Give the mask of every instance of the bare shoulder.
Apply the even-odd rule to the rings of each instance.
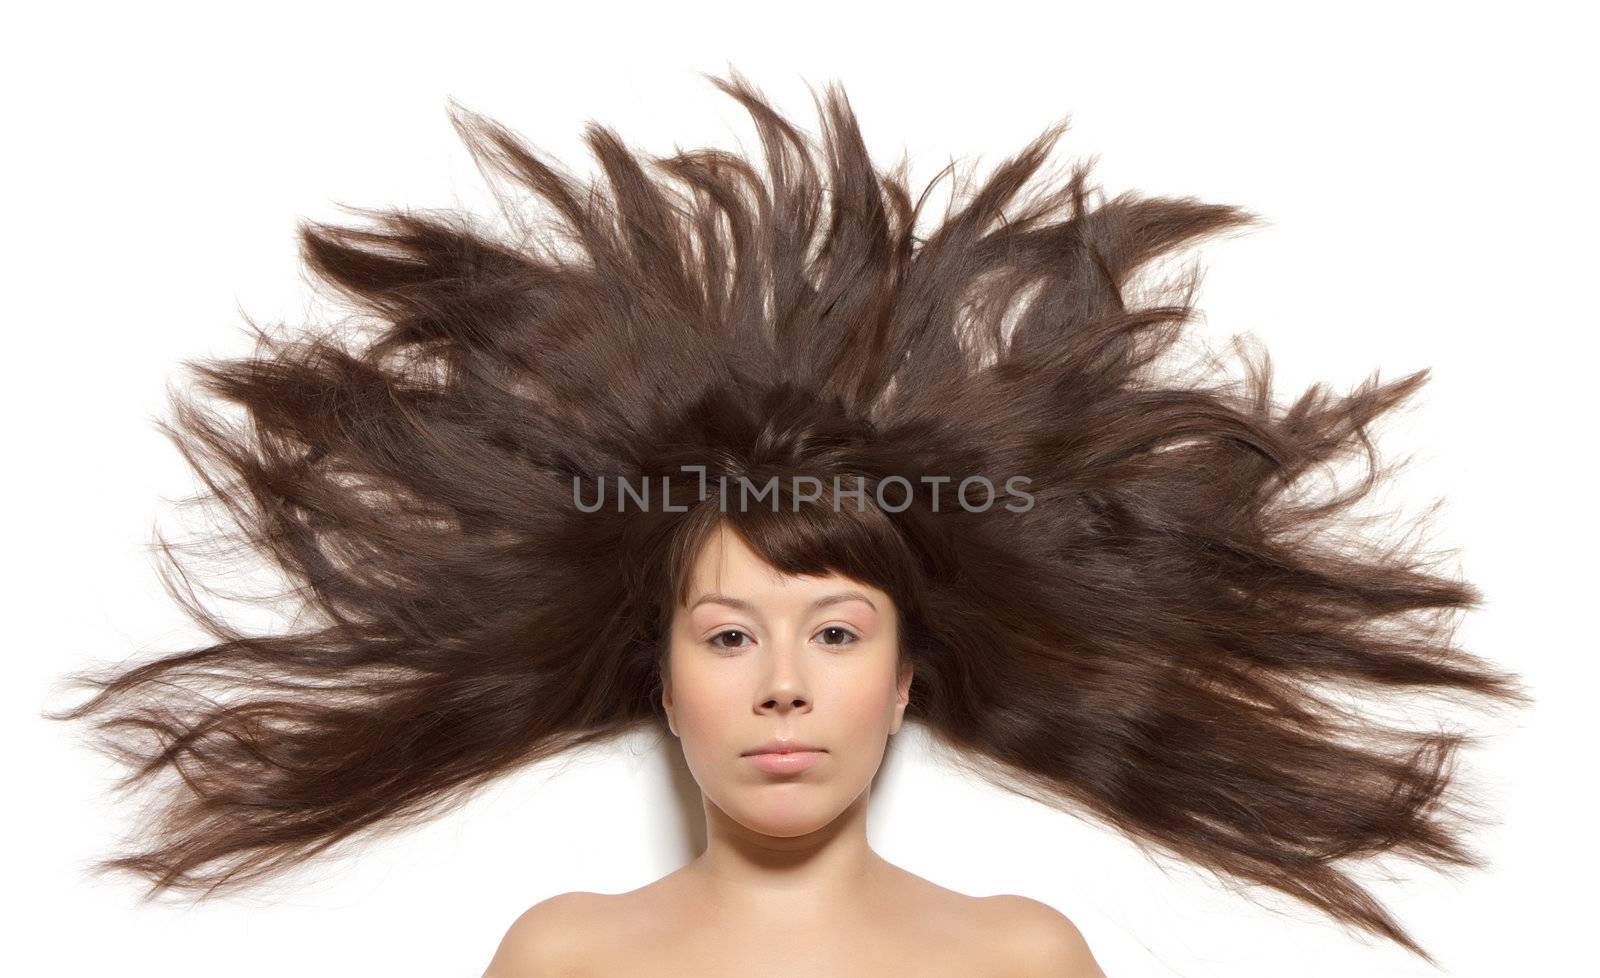
[[[591,947],[596,911],[605,898],[604,894],[576,891],[553,896],[527,909],[508,928],[482,978],[552,978],[576,975],[581,971],[585,949]]]
[[[985,904],[997,933],[1004,936],[1004,973],[1020,976],[1049,975],[1065,978],[1106,978],[1078,927],[1064,914],[1042,901],[1015,895],[998,895],[985,898]]]

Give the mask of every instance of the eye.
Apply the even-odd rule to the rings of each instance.
[[[743,646],[729,646],[721,644],[719,640],[726,636],[732,635],[748,637],[745,633],[737,629],[725,629],[712,636],[708,641],[716,648],[727,650],[739,648]]]
[[[852,644],[860,638],[851,630],[842,626],[826,626],[816,634],[833,636],[836,640],[824,640],[823,645],[838,646]],[[750,637],[740,629],[725,629],[716,633],[707,640],[713,647],[726,651],[736,650],[745,646],[741,643],[733,645],[725,644],[722,640],[729,636]]]
[[[836,626],[825,626],[818,634],[820,635],[830,633],[840,633],[850,638],[851,642],[840,641],[840,642],[825,642],[822,644],[833,645],[839,645],[852,644],[853,641],[858,640],[858,636],[845,627]]]

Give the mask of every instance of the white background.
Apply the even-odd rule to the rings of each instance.
[[[138,904],[134,882],[89,882],[79,868],[104,851],[128,813],[106,804],[107,764],[77,745],[72,727],[43,720],[52,681],[71,668],[185,645],[194,634],[160,589],[146,544],[194,483],[153,423],[182,359],[245,352],[244,320],[303,322],[322,313],[297,263],[296,219],[344,220],[336,206],[468,207],[492,218],[492,200],[446,118],[447,97],[499,120],[582,172],[594,172],[580,130],[592,118],[649,153],[707,144],[760,151],[744,112],[697,74],[739,68],[801,126],[818,131],[806,83],[843,82],[882,167],[910,152],[916,189],[954,157],[988,171],[1061,115],[1072,117],[1054,160],[1096,156],[1100,186],[1244,205],[1271,225],[1202,249],[1206,330],[1253,333],[1269,347],[1285,399],[1317,379],[1345,391],[1376,369],[1386,379],[1431,366],[1434,380],[1380,443],[1386,457],[1417,453],[1389,500],[1411,512],[1444,496],[1435,535],[1489,599],[1458,633],[1462,644],[1523,673],[1539,701],[1464,760],[1502,822],[1474,839],[1494,864],[1457,882],[1402,863],[1375,890],[1456,977],[1543,974],[1578,967],[1593,906],[1591,699],[1595,677],[1592,469],[1595,229],[1591,24],[1577,23],[1578,4],[1015,4],[594,5],[577,14],[475,4],[55,5],[9,15],[4,48],[7,353],[9,642],[5,698],[8,974],[477,976],[517,913],[554,892],[631,890],[695,855],[699,799],[670,742],[638,741],[526,771],[442,820],[310,868],[278,887],[195,907]],[[1159,866],[1107,831],[974,782],[929,753],[923,730],[907,725],[874,792],[870,840],[887,859],[963,893],[1020,893],[1051,903],[1077,922],[1109,976],[1434,975],[1399,948],[1354,936],[1297,905],[1248,902],[1181,866]]]

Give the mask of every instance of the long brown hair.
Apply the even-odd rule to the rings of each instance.
[[[1443,570],[1413,534],[1362,537],[1357,504],[1393,472],[1373,448],[1374,423],[1422,387],[1426,371],[1336,395],[1317,384],[1286,405],[1273,398],[1269,362],[1241,345],[1242,377],[1178,360],[1198,273],[1140,290],[1134,274],[1177,249],[1257,222],[1239,207],[1129,193],[1098,201],[1082,163],[1060,185],[1030,185],[1066,124],[1054,124],[959,201],[925,238],[901,168],[875,169],[841,88],[826,86],[820,147],[735,72],[713,83],[748,109],[763,140],[765,173],[738,155],[706,148],[645,159],[600,125],[585,131],[608,185],[574,178],[501,125],[453,105],[451,118],[485,174],[533,196],[503,196],[510,236],[461,213],[375,212],[368,227],[301,224],[305,264],[354,308],[344,330],[256,332],[251,357],[189,362],[198,386],[162,424],[231,522],[200,545],[161,541],[163,581],[214,642],[131,667],[72,676],[93,695],[55,718],[91,722],[98,744],[130,767],[117,789],[152,788],[163,802],[124,851],[95,865],[200,895],[265,877],[365,832],[433,816],[517,767],[645,723],[665,726],[659,695],[665,630],[688,558],[712,528],[726,524],[787,573],[839,572],[892,594],[915,675],[908,713],[1004,787],[1100,818],[1132,838],[1241,881],[1263,884],[1428,956],[1341,864],[1389,851],[1448,868],[1484,865],[1464,840],[1477,818],[1450,776],[1466,731],[1391,727],[1338,704],[1340,694],[1382,704],[1416,689],[1494,708],[1532,702],[1516,680],[1453,645],[1453,621],[1482,596]],[[216,589],[188,558],[230,558],[261,554],[289,579],[298,627],[282,635],[241,632],[198,597]],[[726,508],[684,468],[710,480],[845,476],[859,496],[811,498],[781,481],[770,506]],[[654,506],[576,506],[594,479],[679,478]],[[972,506],[963,479],[1023,477],[1030,505]],[[1319,494],[1316,478],[1358,461],[1364,478]],[[921,491],[949,477],[942,509]]]

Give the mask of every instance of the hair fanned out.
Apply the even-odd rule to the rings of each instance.
[[[765,172],[732,153],[705,148],[647,160],[595,123],[585,131],[606,183],[577,181],[499,125],[454,105],[451,117],[485,174],[525,192],[500,197],[516,235],[495,235],[459,213],[379,212],[367,228],[302,225],[305,264],[358,309],[356,333],[257,334],[251,357],[191,363],[201,397],[176,397],[168,432],[230,519],[213,555],[236,542],[286,574],[301,611],[287,634],[244,634],[199,600],[182,548],[162,539],[163,581],[214,643],[126,668],[74,675],[93,695],[57,718],[92,721],[100,745],[132,768],[118,788],[160,787],[161,804],[129,850],[96,866],[145,876],[151,891],[211,891],[273,874],[361,833],[433,816],[501,774],[643,723],[664,723],[658,696],[665,616],[693,543],[718,521],[736,527],[767,560],[793,574],[833,569],[884,588],[900,606],[915,679],[908,713],[1000,784],[1066,809],[1086,811],[1133,838],[1239,881],[1268,886],[1428,956],[1340,862],[1390,851],[1443,867],[1483,865],[1463,840],[1475,817],[1448,789],[1463,733],[1395,728],[1337,705],[1338,694],[1380,704],[1411,689],[1499,707],[1531,702],[1516,680],[1453,646],[1453,616],[1482,600],[1471,585],[1442,574],[1414,539],[1362,540],[1355,506],[1388,474],[1371,445],[1371,425],[1423,385],[1426,371],[1334,396],[1317,384],[1286,407],[1274,399],[1265,355],[1237,379],[1165,371],[1191,317],[1195,273],[1135,300],[1132,277],[1158,257],[1257,220],[1239,208],[1128,193],[1092,202],[1084,164],[1057,187],[1030,184],[1066,125],[1060,122],[1002,164],[922,239],[904,171],[874,168],[842,89],[826,86],[821,150],[733,71],[713,83],[748,109],[762,140]],[[691,492],[681,510],[574,506],[576,479],[678,475],[689,464],[721,477],[864,475],[868,508],[840,512],[784,494],[782,511],[721,511]],[[1033,506],[980,512],[918,498],[896,511],[872,492],[891,477],[1025,475]],[[1311,493],[1307,480],[1336,463],[1365,459],[1367,477],[1342,492]],[[236,424],[204,399],[243,412]]]

